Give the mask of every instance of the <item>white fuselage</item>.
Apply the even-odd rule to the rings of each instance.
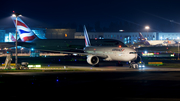
[[[154,40],[150,41],[147,41],[151,44],[149,45],[160,45],[161,44],[162,45],[175,44],[175,41],[171,40]]]
[[[108,60],[111,61],[129,61],[136,60],[137,58],[137,54],[135,50],[131,48],[125,47],[120,47],[122,48],[116,47],[85,47],[84,50],[85,52],[97,55],[97,56],[100,55],[109,56],[105,58]]]

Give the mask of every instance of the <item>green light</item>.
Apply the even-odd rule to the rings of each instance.
[[[41,65],[36,65],[36,67],[41,67]]]
[[[33,67],[33,65],[28,65],[28,67]]]
[[[28,65],[28,67],[38,67],[38,68],[42,66],[40,65]]]
[[[155,54],[153,53],[144,53],[141,55],[146,56],[151,56]]]

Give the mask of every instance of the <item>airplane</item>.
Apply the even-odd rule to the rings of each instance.
[[[137,53],[134,49],[130,48],[129,48],[123,44],[119,47],[115,46],[91,46],[91,45],[86,28],[85,29],[85,25],[84,28],[85,43],[86,47],[83,48],[83,53],[77,52],[60,51],[59,47],[61,47],[65,44],[64,43],[58,46],[55,46],[55,48],[52,48],[55,43],[55,45],[59,44],[59,38],[58,40],[50,39],[38,39],[38,38],[24,22],[18,17],[17,20],[17,27],[18,33],[22,42],[23,42],[22,46],[25,47],[27,47],[33,45],[37,47],[35,48],[41,47],[38,49],[47,51],[47,46],[46,48],[45,44],[49,44],[48,48],[50,51],[54,51],[64,53],[70,53],[74,54],[87,55],[87,63],[91,64],[89,65],[98,66],[99,64],[99,58],[103,58],[106,61],[127,61],[131,63],[131,61],[134,61],[138,59],[138,57]],[[15,25],[15,19],[13,16],[12,19]],[[23,44],[26,44],[26,46],[23,46]],[[64,39],[64,41],[66,40],[68,39]],[[82,44],[82,43],[83,42],[79,43]],[[44,43],[44,47],[43,45]]]
[[[129,62],[131,67],[132,66],[134,65],[131,65],[132,63],[136,61],[137,64],[140,60],[140,58],[137,53],[133,48],[125,47],[119,47],[113,46],[115,47],[111,46],[110,47],[108,46],[92,46],[90,42],[88,34],[85,25],[84,27],[85,44],[85,47],[83,49],[83,53],[76,52],[60,51],[59,52],[67,54],[68,53],[84,55],[88,56],[87,57],[87,63],[93,66],[99,66],[100,58],[101,58],[105,61],[114,61]],[[121,66],[123,65],[118,62],[119,64],[117,65],[121,65]],[[134,68],[136,67],[132,67]]]
[[[161,45],[165,46],[169,45],[176,44],[176,42],[172,40],[151,40],[151,41],[146,39],[146,37],[145,39],[141,33],[139,33],[139,35],[140,39],[139,37],[140,42],[146,45],[153,45],[151,46],[157,45]]]
[[[79,49],[83,49],[84,47],[84,39],[39,39],[33,31],[18,17],[17,18],[17,30],[21,41],[18,40],[18,45],[24,47],[28,48],[32,48],[40,50],[70,50]],[[120,45],[124,47],[128,47],[122,42],[117,40],[111,39],[100,39],[94,40],[96,39],[91,39],[92,45],[99,46],[118,46]],[[11,17],[13,21],[15,26],[16,26],[16,19],[15,17]],[[12,35],[12,40],[14,39]]]
[[[97,66],[99,65],[99,57],[103,58],[103,60],[108,61],[129,61],[131,64],[131,61],[133,61],[137,60],[138,57],[137,53],[134,49],[127,47],[109,47],[97,46],[99,47],[95,46],[91,46],[91,45],[87,31],[85,26],[84,24],[84,29],[85,43],[84,54],[87,55],[87,61],[90,65]]]

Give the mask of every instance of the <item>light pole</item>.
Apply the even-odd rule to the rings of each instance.
[[[179,41],[178,43],[178,61],[179,59]]]
[[[145,26],[145,29],[149,30],[151,28],[149,26]]]
[[[148,30],[151,28],[149,26],[145,26],[146,31],[147,29],[147,33],[148,35]]]
[[[18,70],[17,64],[18,60],[17,55],[17,17],[22,16],[22,15],[18,13],[11,14],[13,15],[11,16],[16,17],[16,40],[15,44],[16,48],[15,53],[15,61],[16,67]]]

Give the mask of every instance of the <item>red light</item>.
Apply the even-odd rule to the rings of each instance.
[[[155,53],[158,54],[160,53]]]
[[[119,45],[119,49],[120,48],[123,46]]]
[[[14,10],[13,13],[15,12]]]
[[[96,50],[95,48],[94,50]]]
[[[165,48],[168,49],[168,48],[169,47]]]
[[[97,38],[94,39],[97,40]]]

